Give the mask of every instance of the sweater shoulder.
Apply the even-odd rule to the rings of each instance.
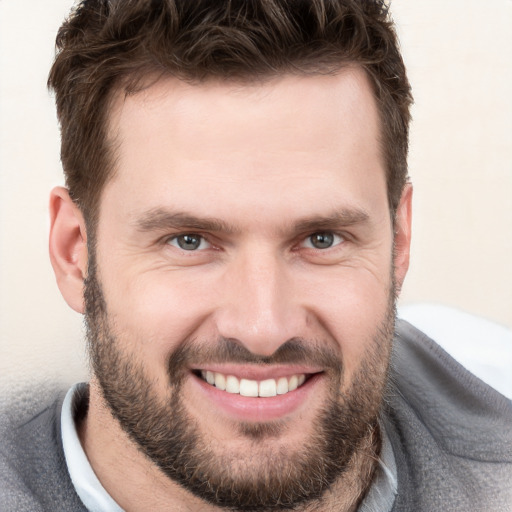
[[[32,394],[23,394],[22,400],[12,400],[2,404],[2,419],[0,429],[0,510],[7,512],[31,512],[55,510],[55,503],[62,504],[63,510],[82,511],[86,510],[76,494],[68,472],[61,441],[60,418],[62,403],[65,391],[54,391],[50,393],[32,390]]]
[[[512,402],[469,372],[431,339],[406,322],[398,320],[391,361],[389,383],[386,395],[383,416],[394,449],[398,470],[399,494],[395,510],[427,510],[431,512],[439,510],[495,510],[512,511]]]

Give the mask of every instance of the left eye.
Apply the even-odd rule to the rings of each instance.
[[[189,233],[191,234],[183,234],[170,238],[167,243],[180,249],[187,251],[194,251],[202,249],[206,249],[210,247],[210,245],[202,236],[195,234]]]
[[[305,239],[303,243],[303,247],[317,249],[328,249],[334,246],[338,245],[345,240],[340,236],[331,232],[318,232],[311,235]]]

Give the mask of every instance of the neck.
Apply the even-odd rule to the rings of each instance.
[[[206,503],[194,496],[164,475],[140,450],[122,429],[103,401],[99,387],[93,379],[90,386],[90,401],[87,415],[77,427],[81,443],[95,473],[105,489],[125,512],[134,512],[142,510],[188,512],[225,512],[225,510]],[[309,503],[295,510],[305,512],[354,512],[364,497],[371,483],[380,450],[380,433],[377,427],[369,430],[367,435],[361,440],[348,465],[347,469],[334,485],[317,501]]]

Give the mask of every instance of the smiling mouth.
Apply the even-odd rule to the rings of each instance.
[[[212,386],[228,393],[249,397],[273,397],[279,395],[284,395],[295,390],[303,385],[308,379],[309,375],[305,374],[298,374],[280,377],[276,379],[267,379],[259,381],[241,378],[231,375],[226,375],[218,372],[206,371],[202,370],[193,373]]]

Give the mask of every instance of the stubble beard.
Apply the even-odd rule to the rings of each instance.
[[[220,339],[200,346],[185,342],[168,358],[168,391],[166,397],[160,397],[142,363],[122,351],[122,341],[113,333],[93,256],[90,261],[85,290],[87,338],[93,372],[98,381],[105,402],[120,425],[141,451],[168,477],[199,498],[217,507],[256,512],[297,509],[322,499],[326,492],[350,470],[358,450],[366,446],[367,467],[372,468],[378,455],[376,446],[367,440],[376,438],[377,419],[385,383],[395,316],[394,291],[390,290],[388,308],[371,341],[359,368],[349,387],[340,392],[344,373],[340,358],[322,344],[300,339],[289,340],[272,357],[260,359],[232,340]],[[309,438],[293,451],[278,441],[286,432],[286,426],[279,422],[239,424],[239,436],[247,441],[247,448],[241,453],[227,453],[205,436],[201,427],[187,411],[180,390],[188,374],[187,363],[197,360],[260,363],[289,363],[322,364],[329,379],[328,397],[314,420]],[[367,481],[361,483],[360,495],[367,487]],[[369,471],[365,480],[372,478]]]

